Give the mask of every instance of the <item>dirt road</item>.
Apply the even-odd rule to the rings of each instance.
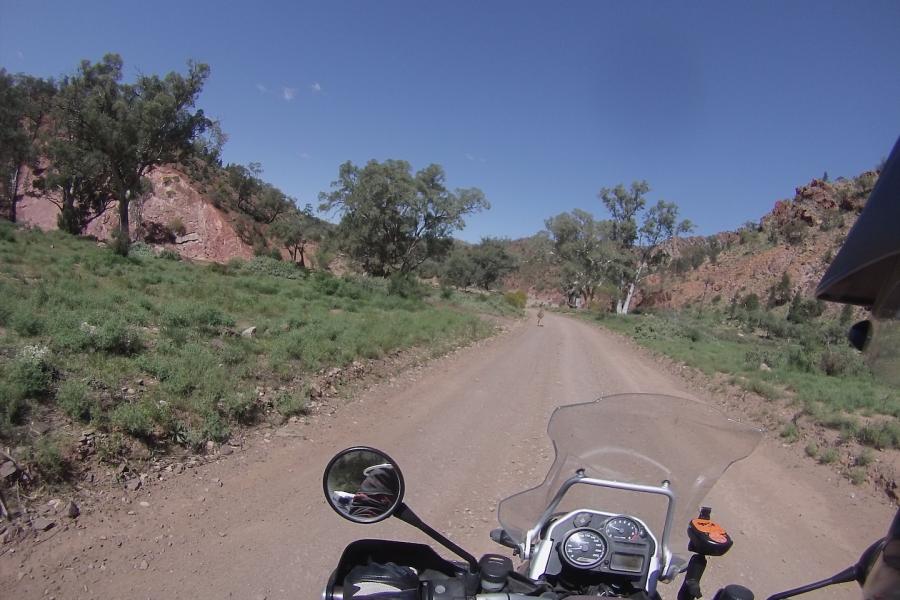
[[[488,540],[499,499],[540,482],[552,458],[544,426],[556,405],[590,400],[601,394],[638,391],[701,396],[611,335],[584,323],[548,313],[541,328],[533,320],[514,325],[508,333],[394,379],[310,423],[284,426],[254,437],[244,451],[131,492],[116,493],[118,507],[80,516],[78,524],[42,543],[0,558],[0,595],[5,598],[250,598],[316,598],[346,543],[358,537],[386,537],[424,541],[412,528],[394,520],[371,526],[352,525],[330,512],[321,493],[321,470],[334,452],[353,444],[368,444],[387,450],[402,466],[408,487],[406,499],[418,514],[475,554],[506,551]],[[715,584],[738,582],[753,588],[758,597],[834,572],[854,561],[861,549],[883,532],[894,510],[879,498],[841,480],[828,470],[785,450],[777,439],[767,439],[750,458],[734,466],[707,499],[736,539],[735,550],[709,567],[706,589],[710,598]],[[852,598],[854,593],[846,589],[813,597]],[[663,597],[674,597],[676,588],[663,585]]]

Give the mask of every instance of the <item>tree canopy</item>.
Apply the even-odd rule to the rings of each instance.
[[[189,62],[187,76],[172,72],[162,78],[155,75],[139,75],[133,84],[122,84],[122,58],[109,53],[97,64],[84,60],[75,74],[61,80],[53,121],[56,136],[67,141],[75,152],[91,155],[102,164],[104,173],[96,183],[101,191],[115,198],[119,206],[120,236],[121,248],[126,252],[129,241],[129,204],[147,190],[144,177],[151,167],[184,159],[197,151],[196,142],[212,123],[201,110],[192,110],[209,72],[208,65]]]
[[[361,168],[348,161],[340,166],[337,180],[332,183],[332,191],[320,193],[321,210],[335,211],[342,216],[337,231],[340,247],[368,273],[379,276],[411,272],[427,259],[446,255],[450,247],[452,233],[464,227],[464,216],[488,208],[489,204],[478,188],[448,190],[445,184],[445,174],[442,167],[432,164],[413,174],[410,164],[401,160],[387,160],[383,162],[372,160]]]

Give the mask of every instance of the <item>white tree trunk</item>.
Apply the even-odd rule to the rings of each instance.
[[[617,314],[628,314],[636,285],[640,278],[645,264],[641,261],[634,278],[629,285],[628,291],[625,299],[621,306],[621,312],[617,309]]]

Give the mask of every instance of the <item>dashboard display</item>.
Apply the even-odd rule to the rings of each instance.
[[[582,529],[571,532],[562,544],[562,553],[565,560],[574,567],[585,569],[591,568],[601,563],[607,551],[607,543],[598,532],[588,529]]]
[[[643,568],[644,557],[640,555],[617,553],[611,555],[610,566],[611,570],[640,573]]]

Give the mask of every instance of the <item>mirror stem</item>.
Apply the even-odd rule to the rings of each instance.
[[[835,584],[857,581],[859,571],[857,565],[853,565],[829,578],[794,589],[783,592],[771,596],[766,600],[781,600]]]
[[[406,504],[401,502],[394,514],[395,517],[421,530],[446,548],[465,560],[469,566],[470,572],[476,573],[478,564],[476,558],[435,530],[420,519]]]

